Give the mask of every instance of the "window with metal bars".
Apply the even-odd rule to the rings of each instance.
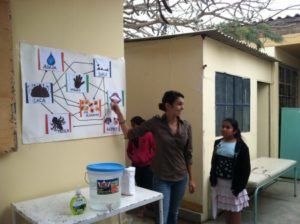
[[[250,79],[240,77],[231,75],[224,73],[216,73],[215,93],[216,111],[216,135],[219,136],[222,123],[223,119],[228,118],[233,118],[238,121],[241,132],[246,132],[250,131]]]
[[[298,103],[298,78],[297,71],[291,68],[287,67],[283,65],[279,65],[279,100],[280,108],[283,107],[297,107]]]

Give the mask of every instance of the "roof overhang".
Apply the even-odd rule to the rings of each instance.
[[[225,34],[214,29],[212,30],[208,30],[190,33],[179,34],[173,35],[169,35],[156,37],[152,37],[133,39],[125,39],[125,43],[137,42],[148,41],[162,40],[175,38],[180,37],[201,36],[204,40],[207,36],[208,37],[215,40],[227,45],[231,46],[242,51],[257,57],[271,62],[275,62],[278,61],[278,60],[264,53],[263,53],[256,49],[247,45],[246,44],[231,37]]]
[[[278,46],[275,48],[278,48],[284,51],[290,55],[291,55],[296,58],[300,59],[300,42],[299,44],[295,44],[282,46]]]
[[[299,58],[300,60],[300,33],[296,33],[292,34],[289,34],[283,35],[283,41],[278,43],[273,43],[275,42],[268,41],[265,43],[265,47],[274,47],[282,50],[296,58]]]

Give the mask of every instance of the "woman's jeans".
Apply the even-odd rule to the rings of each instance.
[[[187,174],[182,180],[178,181],[165,181],[154,175],[153,178],[153,190],[162,193],[164,197],[163,200],[163,224],[177,224],[178,214],[178,212],[180,204],[185,192],[187,181]],[[157,210],[156,215],[156,221],[155,219],[156,224],[159,224],[159,215]]]

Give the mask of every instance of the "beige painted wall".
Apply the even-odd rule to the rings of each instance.
[[[266,53],[267,53],[272,56],[279,60],[280,62],[284,64],[292,67],[296,69],[300,70],[300,58],[297,58],[289,54],[285,51],[279,48],[271,47],[265,49]]]
[[[257,85],[257,157],[270,157],[270,84],[261,82],[258,82]]]
[[[1,200],[0,207],[0,223],[11,224],[10,203],[59,192],[73,190],[77,185],[87,186],[84,181],[85,167],[90,163],[106,161],[124,163],[124,141],[122,136],[98,138],[40,144],[22,145],[21,114],[21,79],[19,63],[19,47],[20,41],[78,52],[95,54],[113,57],[123,57],[122,6],[122,0],[63,0],[54,0],[50,1],[42,0],[11,0],[13,40],[14,68],[16,85],[17,117],[18,151],[4,156],[0,157],[0,175],[1,179],[0,196]],[[113,223],[111,219],[105,223]]]
[[[158,110],[158,105],[165,91],[172,89],[180,91],[185,95],[185,108],[183,118],[187,120],[192,124],[193,134],[193,145],[194,149],[193,158],[194,163],[193,168],[194,177],[197,185],[197,191],[192,195],[186,192],[184,200],[200,205],[202,200],[202,189],[201,185],[202,173],[202,130],[202,81],[201,77],[202,65],[202,40],[200,36],[195,37],[182,37],[165,40],[145,41],[141,42],[127,43],[125,45],[126,73],[127,77],[127,117],[128,121],[133,115],[140,115],[146,118],[151,118],[153,115],[162,113]],[[199,206],[195,206],[197,211]]]
[[[251,97],[250,102],[251,106],[250,115],[250,132],[242,133],[243,138],[249,147],[251,159],[256,158],[257,154],[257,112],[257,81],[268,83],[272,83],[273,64],[216,41],[209,38],[206,38],[203,43],[203,64],[207,66],[203,73],[203,131],[203,171],[203,183],[202,187],[203,193],[203,204],[204,212],[202,217],[204,221],[208,218],[209,210],[209,182],[208,180],[210,168],[210,163],[213,149],[213,145],[215,138],[215,76],[215,72],[224,72],[233,75],[249,78],[251,79]],[[272,135],[271,139],[275,137]]]
[[[279,74],[279,67],[278,62],[274,62],[272,66],[272,80],[270,86],[270,115],[271,115],[269,119],[270,119],[270,156],[276,158],[280,157],[279,156]]]

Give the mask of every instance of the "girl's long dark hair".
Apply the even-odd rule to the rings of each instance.
[[[132,123],[138,126],[140,125],[145,121],[142,117],[138,116],[134,116],[131,120],[131,124]],[[139,137],[138,137],[136,138],[135,138],[131,140],[135,146],[135,147],[139,147]]]
[[[237,140],[242,140],[241,131],[240,131],[238,123],[235,119],[231,118],[226,118],[222,121],[225,122],[229,122],[231,124],[233,128],[236,132],[234,136]]]

